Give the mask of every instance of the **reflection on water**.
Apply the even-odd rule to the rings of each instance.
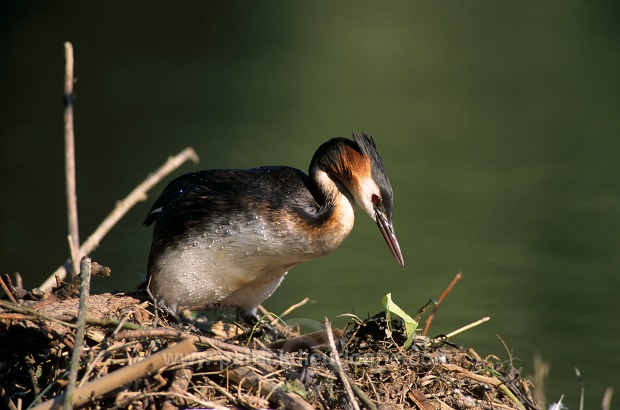
[[[0,115],[2,139],[0,183],[4,194],[0,204],[2,271],[22,271],[28,286],[37,285],[66,256],[62,137],[62,41],[73,40],[76,52],[77,95],[76,118],[80,223],[84,238],[127,192],[170,155],[191,144],[202,158],[201,168],[244,167],[281,164],[306,169],[314,150],[329,137],[363,129],[373,134],[386,163],[395,192],[395,226],[407,265],[403,272],[393,260],[374,224],[360,211],[351,237],[333,255],[295,268],[266,306],[277,313],[308,295],[317,302],[300,309],[294,316],[315,320],[353,311],[362,317],[380,310],[381,297],[390,291],[401,307],[414,311],[441,292],[459,270],[465,276],[442,306],[431,330],[443,334],[488,314],[492,321],[455,338],[455,342],[473,346],[483,355],[492,352],[506,358],[498,333],[529,373],[536,350],[553,364],[547,392],[551,401],[566,393],[569,406],[576,407],[578,387],[572,366],[582,369],[591,406],[598,402],[605,387],[620,380],[615,344],[620,325],[609,316],[618,310],[620,200],[617,153],[620,53],[616,21],[604,6],[559,2],[552,4],[455,4],[450,8],[432,4],[404,4],[392,9],[346,2],[317,5],[303,2],[294,4],[268,3],[240,8],[225,4],[166,9],[128,5],[110,10],[91,5],[13,6],[0,16],[2,63],[0,67],[4,103]],[[140,226],[150,203],[138,205],[112,232],[92,256],[113,268],[113,278],[95,285],[98,290],[134,287],[145,267],[151,231]]]

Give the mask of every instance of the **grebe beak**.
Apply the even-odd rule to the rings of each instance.
[[[376,222],[391,252],[402,268],[404,269],[404,260],[396,237],[393,228],[392,223],[388,221],[382,212],[376,207],[375,208]]]

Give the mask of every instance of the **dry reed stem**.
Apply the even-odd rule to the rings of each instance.
[[[64,125],[65,147],[65,166],[68,225],[69,234],[71,238],[70,249],[79,250],[79,236],[76,185],[75,154],[74,121],[73,117],[74,85],[74,64],[73,47],[70,42],[64,42],[65,54],[64,104]],[[77,255],[72,253],[72,259],[73,275],[77,275],[79,271],[79,266],[80,256],[78,251]]]
[[[72,261],[76,260],[78,261],[80,260],[79,253],[79,244],[75,243],[71,234],[70,233],[67,237],[68,244],[70,253],[70,259],[72,267],[71,276],[73,278],[74,278],[79,274],[79,270],[76,271]],[[55,276],[55,280],[57,281],[57,279]]]
[[[464,326],[449,333],[446,336],[448,339],[458,334],[466,331],[472,328],[482,324],[490,320],[490,317],[486,316],[476,321]]]
[[[434,307],[431,313],[427,319],[423,334],[425,337],[428,333],[428,331],[436,313],[440,305],[447,295],[458,282],[462,277],[462,273],[458,272],[448,286],[443,292]]]
[[[188,147],[175,156],[171,157],[159,168],[135,188],[130,193],[127,197],[117,203],[113,211],[103,220],[99,226],[88,238],[79,249],[79,254],[84,255],[89,254],[96,249],[103,238],[120,219],[137,203],[146,199],[148,191],[155,185],[185,162],[191,160],[196,164],[199,160],[198,156],[192,148]],[[61,265],[39,288],[45,292],[50,292],[55,283],[55,278],[56,274],[61,280],[66,277],[67,270],[65,265]]]
[[[281,319],[292,312],[298,308],[303,306],[312,300],[306,296],[304,299],[297,303],[292,305],[279,315],[279,319]],[[269,324],[274,325],[277,320]]]
[[[349,403],[354,410],[359,410],[359,406],[356,399],[351,387],[351,383],[346,373],[344,372],[337,349],[335,343],[332,332],[331,324],[327,318],[325,318],[324,321],[325,330],[327,335],[328,340],[328,344],[330,348],[335,366],[337,371],[337,374],[341,381],[344,387],[346,392],[349,399]]]
[[[74,347],[71,359],[69,373],[63,406],[63,410],[71,410],[72,406],[72,399],[73,395],[82,353],[86,326],[86,321],[88,314],[88,304],[90,289],[91,267],[91,259],[86,256],[81,259],[81,267],[80,271],[81,279],[79,307],[76,326],[77,326],[74,342]]]

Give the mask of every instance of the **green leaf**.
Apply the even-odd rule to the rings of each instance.
[[[388,337],[391,337],[391,320],[390,315],[392,313],[402,318],[405,324],[405,330],[407,335],[407,339],[404,345],[404,348],[407,349],[411,347],[415,333],[415,331],[418,327],[418,323],[405,312],[397,305],[393,302],[391,297],[391,293],[389,293],[383,297],[382,302],[383,305],[386,310],[386,313],[388,325]]]

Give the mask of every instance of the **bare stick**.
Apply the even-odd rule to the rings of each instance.
[[[70,42],[65,42],[65,70],[64,93],[64,124],[65,146],[65,161],[66,189],[68,216],[68,226],[69,234],[73,241],[73,248],[79,250],[79,237],[76,186],[74,131],[73,109],[74,93],[73,89],[74,83],[74,66],[73,47]],[[73,275],[77,275],[79,268],[79,254],[77,258],[72,258]]]
[[[360,410],[356,399],[347,376],[343,369],[335,343],[332,332],[331,325],[326,317],[324,323],[325,329],[327,334],[328,342],[333,358],[333,360],[337,369],[337,375],[340,379],[344,386],[346,392],[348,396],[350,404],[354,410]]]
[[[85,384],[76,389],[73,394],[72,405],[76,408],[85,404],[109,392],[126,384],[131,381],[140,379],[146,376],[155,374],[163,367],[170,366],[183,361],[185,355],[197,351],[191,339],[187,339],[136,363],[122,368],[93,381]],[[64,395],[60,395],[33,408],[33,410],[45,410],[58,408],[58,406],[64,399]]]
[[[103,238],[120,219],[137,203],[146,199],[148,191],[155,185],[185,162],[191,160],[196,164],[199,160],[198,156],[192,148],[188,147],[175,156],[169,158],[161,167],[151,174],[141,183],[125,198],[117,203],[114,209],[102,222],[99,226],[88,238],[82,245],[78,254],[85,255],[89,254],[96,249]],[[45,292],[49,292],[55,284],[54,276],[57,275],[63,280],[66,276],[67,271],[65,265],[61,265],[39,288]]]
[[[452,337],[456,335],[472,328],[486,322],[490,320],[490,317],[487,316],[460,328],[451,332],[445,336],[448,338]]]
[[[277,317],[275,317],[265,308],[261,305],[258,306],[258,309],[265,317],[270,323],[271,326],[277,326],[281,329],[285,328],[285,326],[281,326],[282,318],[290,313],[296,309],[310,302],[310,298],[306,297],[304,299],[288,308],[281,314]]]
[[[86,330],[86,320],[88,313],[88,303],[90,287],[91,267],[91,259],[85,255],[81,261],[81,279],[79,307],[77,321],[77,330],[76,330],[74,347],[71,360],[69,373],[63,406],[64,410],[72,410],[72,400],[83,348],[84,337]]]
[[[70,233],[67,237],[70,253],[70,257],[71,261],[73,261],[80,260],[79,255],[79,250],[76,246],[76,242],[73,239],[72,235]],[[72,275],[71,275],[74,279],[79,273],[79,271],[73,270],[72,271]]]
[[[441,295],[434,307],[426,322],[425,329],[424,327],[423,335],[426,336],[432,322],[434,318],[435,314],[443,300],[456,284],[462,277],[462,273],[458,272],[451,282]]]
[[[310,302],[310,298],[306,297],[301,301],[291,306],[279,315],[280,320],[281,319],[296,309],[303,306],[309,302]]]

